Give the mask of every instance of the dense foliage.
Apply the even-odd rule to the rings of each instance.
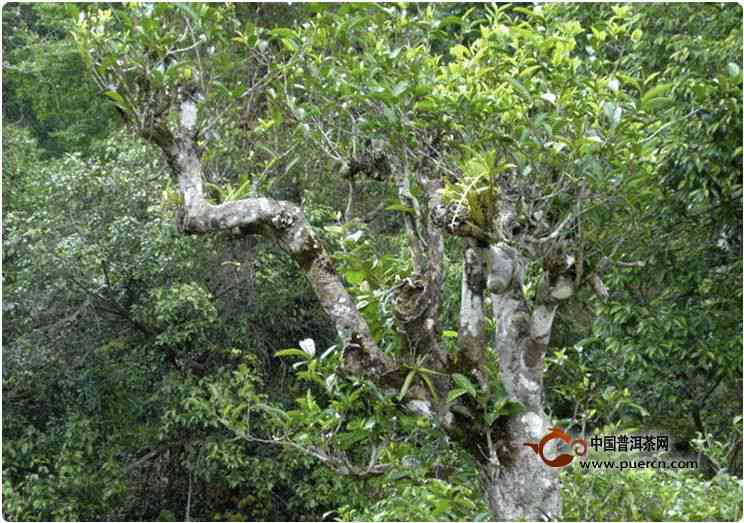
[[[672,434],[675,453],[701,463],[698,471],[585,472],[575,464],[560,472],[564,520],[739,520],[742,515],[742,12],[737,4],[589,6],[217,4],[54,5],[7,4],[3,10],[3,514],[7,520],[487,520],[491,517],[479,455],[412,405],[433,396],[488,429],[524,409],[501,386],[491,317],[483,325],[490,337],[476,373],[458,359],[451,388],[438,398],[443,373],[422,356],[405,359],[394,387],[344,372],[339,336],[307,278],[276,241],[231,230],[203,236],[180,234],[177,226],[184,198],[169,174],[173,164],[147,135],[161,118],[173,126],[175,103],[190,89],[204,124],[198,139],[210,202],[217,204],[262,195],[299,204],[383,353],[403,359],[409,348],[395,304],[410,275],[425,271],[430,237],[411,224],[426,196],[422,180],[389,173],[442,173],[441,204],[464,215],[479,241],[489,241],[498,208],[514,206],[514,244],[532,245],[522,295],[537,304],[553,258],[570,253],[576,289],[558,311],[546,359],[544,407],[557,425],[585,435],[653,430]],[[444,237],[437,342],[445,354],[456,355],[464,343],[458,327],[466,240],[454,234]]]

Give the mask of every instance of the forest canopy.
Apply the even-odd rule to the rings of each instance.
[[[742,519],[742,10],[738,4],[185,4],[7,4],[3,7],[3,318],[2,511],[10,521],[303,521],[566,520],[732,521]]]

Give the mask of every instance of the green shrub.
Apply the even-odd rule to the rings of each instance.
[[[697,474],[667,471],[639,470],[616,472],[585,472],[575,465],[562,472],[562,485],[563,521],[736,521],[742,519],[742,484],[735,477],[721,473],[711,479],[704,479]]]
[[[405,482],[397,487],[388,484],[387,497],[363,509],[346,506],[339,508],[340,521],[476,521],[487,519],[488,513],[481,499],[471,488],[461,485],[453,485],[440,479],[426,479],[416,483]]]

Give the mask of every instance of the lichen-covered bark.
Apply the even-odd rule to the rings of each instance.
[[[431,178],[418,169],[415,173],[416,180],[424,192],[420,200],[412,195],[410,186],[413,173],[409,171],[406,157],[393,170],[382,152],[361,154],[362,158],[377,158],[376,162],[351,161],[346,175],[362,174],[379,181],[389,178],[397,185],[399,202],[411,210],[401,215],[412,260],[413,273],[393,288],[393,311],[401,344],[401,357],[409,364],[417,363],[439,371],[445,370],[447,361],[446,354],[439,346],[438,314],[443,278],[444,245],[441,231],[429,219],[429,211],[440,203],[442,182],[437,178]],[[446,394],[446,380],[432,378],[440,392]],[[419,397],[428,402],[435,399],[423,390]],[[418,391],[415,385],[411,392]]]
[[[488,274],[487,283],[491,296],[495,326],[494,343],[500,361],[500,378],[510,399],[521,402],[527,411],[507,419],[505,434],[507,452],[489,471],[488,497],[491,510],[502,520],[544,520],[558,518],[560,509],[558,470],[545,465],[525,443],[535,443],[548,433],[549,422],[543,410],[542,400],[544,360],[556,311],[559,301],[570,297],[574,291],[572,281],[562,272],[571,268],[570,258],[557,265],[559,273],[546,273],[536,301],[530,309],[522,291],[524,260],[517,250],[501,243],[489,247],[488,254]]]
[[[484,293],[486,286],[486,268],[484,250],[475,240],[466,239],[466,247],[464,253],[464,263],[462,279],[458,338],[459,348],[458,360],[455,367],[459,369],[466,370],[475,375],[479,382],[483,383],[486,378],[482,368],[486,343],[485,326]]]
[[[574,295],[574,279],[570,278],[573,262],[570,256],[555,255],[551,266],[545,268],[545,274],[534,303],[528,303],[522,289],[523,277],[526,262],[522,253],[513,246],[521,244],[514,236],[519,229],[514,209],[505,201],[494,220],[493,232],[489,232],[474,225],[460,206],[439,204],[431,210],[431,221],[448,232],[466,238],[460,321],[460,348],[455,367],[459,370],[468,370],[482,380],[481,368],[484,363],[484,288],[491,300],[494,325],[494,347],[499,359],[499,378],[510,400],[521,403],[525,409],[521,414],[498,419],[490,428],[461,419],[448,428],[452,436],[470,450],[481,465],[489,507],[498,521],[558,519],[560,512],[558,470],[545,465],[525,443],[535,443],[547,434],[550,425],[542,405],[544,359],[556,310],[560,301]]]
[[[558,469],[545,465],[529,447],[523,446],[521,442],[536,442],[549,432],[550,425],[544,413],[531,410],[508,420],[507,436],[513,446],[509,458],[500,460],[500,465],[493,470],[486,487],[489,506],[497,521],[546,521],[558,519],[560,515],[560,501]]]
[[[498,519],[512,521],[517,519],[542,520],[556,518],[559,513],[559,484],[556,469],[546,466],[525,443],[538,442],[548,431],[549,424],[542,406],[543,359],[553,317],[539,306],[531,313],[522,292],[522,279],[524,263],[517,251],[503,244],[498,244],[489,248],[489,272],[488,285],[491,296],[495,323],[494,344],[500,360],[500,378],[510,399],[522,403],[527,411],[507,419],[504,433],[506,453],[488,471],[488,498],[490,507]]]

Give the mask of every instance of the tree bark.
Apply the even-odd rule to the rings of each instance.
[[[549,431],[550,424],[543,410],[542,400],[544,359],[557,303],[537,303],[531,312],[522,290],[524,260],[516,250],[503,244],[498,244],[488,248],[488,272],[487,285],[491,295],[495,325],[494,347],[499,355],[501,381],[510,400],[520,402],[527,409],[524,413],[507,418],[496,455],[490,458],[486,472],[486,488],[490,509],[498,520],[546,520],[559,518],[560,511],[558,469],[547,466],[525,443],[538,443]]]
[[[459,321],[460,321],[458,335],[459,353],[455,368],[466,369],[475,376],[482,387],[488,378],[482,368],[486,343],[485,322],[485,308],[484,297],[486,286],[486,267],[484,249],[475,240],[467,238],[464,254]]]
[[[489,508],[497,521],[546,521],[560,519],[559,469],[546,466],[530,448],[525,446],[520,449],[514,448],[510,461],[501,463],[494,475],[486,478],[486,491]],[[521,441],[537,442],[548,432],[549,425],[543,413],[530,411],[508,421],[507,436],[516,446]]]

